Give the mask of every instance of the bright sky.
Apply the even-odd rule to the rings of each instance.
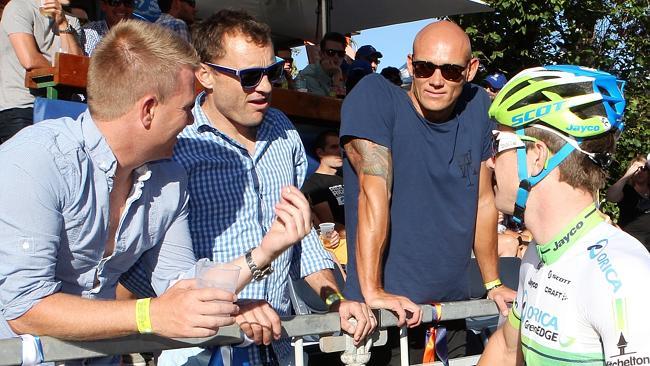
[[[391,66],[399,68],[406,63],[406,55],[411,52],[412,46],[412,42],[417,32],[427,24],[435,19],[427,19],[418,21],[376,28],[362,31],[359,35],[353,36],[353,39],[356,44],[356,48],[369,44],[373,46],[384,55],[377,71],[380,72],[384,67]],[[294,57],[295,63],[298,70],[302,70],[307,64],[307,59],[304,47],[300,47],[300,53]]]

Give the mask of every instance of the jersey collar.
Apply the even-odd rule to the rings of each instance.
[[[552,239],[549,242],[535,246],[539,256],[543,263],[547,265],[555,262],[572,246],[593,228],[605,220],[599,213],[594,204],[592,204],[587,207],[578,215]]]

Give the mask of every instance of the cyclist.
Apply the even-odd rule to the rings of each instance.
[[[650,365],[650,320],[646,310],[650,300],[647,281],[650,276],[650,254],[636,239],[607,223],[594,204],[597,191],[603,187],[606,177],[605,170],[611,160],[615,135],[622,130],[622,118],[625,102],[623,95],[624,82],[607,73],[576,66],[558,65],[525,70],[508,82],[496,97],[488,113],[499,123],[499,130],[494,132],[495,157],[488,164],[495,172],[495,194],[497,209],[514,215],[515,220],[526,223],[538,244],[524,255],[520,271],[518,293],[507,321],[490,339],[479,365],[599,365]]]

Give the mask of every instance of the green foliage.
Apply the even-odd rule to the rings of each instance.
[[[625,130],[618,142],[615,164],[610,168],[610,183],[616,181],[625,171],[630,160],[636,155],[650,153],[650,97],[648,91],[650,87],[649,67],[650,43],[650,0],[486,0],[488,4],[496,10],[492,13],[473,14],[453,17],[455,21],[465,28],[471,39],[474,53],[486,67],[486,71],[501,70],[509,77],[526,68],[548,64],[575,64],[599,69],[611,72],[627,82],[625,89],[627,104],[625,115]],[[608,213],[617,214],[616,206],[609,204],[604,207]],[[477,80],[482,80],[484,75],[477,75]]]

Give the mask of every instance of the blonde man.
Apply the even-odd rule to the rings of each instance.
[[[195,261],[187,223],[186,177],[180,165],[164,159],[171,157],[177,134],[192,120],[191,109],[194,103],[194,72],[198,65],[198,58],[193,48],[165,29],[139,21],[124,21],[111,29],[91,60],[88,76],[89,109],[76,120],[65,118],[47,121],[26,129],[0,148],[0,259],[4,264],[0,270],[1,338],[26,334],[51,336],[63,339],[88,340],[117,337],[134,333],[154,333],[169,337],[202,337],[214,335],[220,326],[232,324],[237,310],[234,294],[215,289],[198,289],[192,277]],[[285,188],[282,193],[283,201],[275,210],[279,218],[252,254],[259,265],[267,265],[288,246],[301,238],[310,228],[309,205],[296,188]],[[160,297],[135,301],[113,301],[118,278],[139,259],[148,266],[151,284]],[[242,257],[232,261],[242,268],[239,287],[243,287],[252,276]]]

